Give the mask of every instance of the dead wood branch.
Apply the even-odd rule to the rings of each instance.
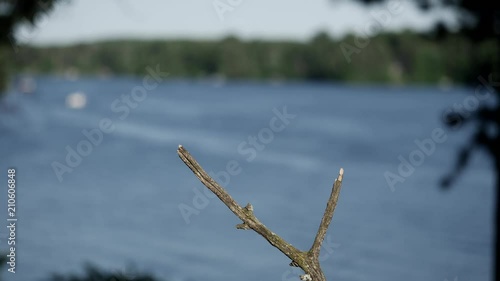
[[[241,224],[236,225],[236,229],[252,229],[267,240],[271,245],[275,247],[293,261],[289,265],[301,267],[305,274],[299,277],[303,280],[326,281],[325,277],[319,263],[319,255],[322,243],[325,237],[335,209],[341,188],[343,177],[343,169],[340,169],[339,175],[335,180],[329,200],[328,200],[326,209],[321,221],[318,231],[310,250],[306,252],[301,251],[270,230],[256,218],[253,212],[253,207],[249,202],[245,207],[241,207],[227,192],[227,191],[208,175],[205,171],[183,146],[179,145],[177,152],[182,161],[187,165],[203,184],[215,194],[236,216],[242,220]]]

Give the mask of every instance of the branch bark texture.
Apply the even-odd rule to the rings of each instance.
[[[177,151],[182,161],[189,167],[199,180],[219,198],[238,218],[242,220],[241,224],[236,225],[236,229],[251,229],[260,235],[289,258],[292,259],[290,265],[299,267],[304,271],[304,275],[300,276],[301,280],[326,281],[324,274],[320,266],[319,260],[319,256],[322,243],[325,237],[335,209],[341,188],[343,177],[343,169],[340,169],[339,175],[335,180],[329,200],[313,243],[310,249],[304,252],[298,249],[267,228],[264,224],[259,221],[253,212],[253,206],[249,203],[243,208],[229,195],[225,189],[209,176],[206,172],[184,147],[180,145]]]

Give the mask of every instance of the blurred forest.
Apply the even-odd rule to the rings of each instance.
[[[484,40],[478,43],[463,35],[453,34],[437,37],[433,33],[423,34],[408,31],[400,33],[385,33],[369,39],[353,35],[334,40],[325,33],[319,33],[308,42],[264,41],[242,41],[235,37],[228,37],[218,41],[189,41],[185,40],[165,41],[135,41],[127,40],[91,43],[62,47],[43,47],[21,46],[16,56],[9,56],[8,62],[10,74],[22,73],[37,74],[63,74],[69,71],[85,75],[107,75],[124,74],[141,75],[145,73],[145,67],[159,64],[174,77],[201,78],[255,79],[290,80],[315,80],[372,83],[388,83],[463,84],[475,81],[478,73],[491,65],[491,59],[496,52],[494,39]]]

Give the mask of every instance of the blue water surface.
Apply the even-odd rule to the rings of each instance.
[[[227,190],[241,204],[252,203],[258,218],[272,230],[300,249],[307,250],[311,245],[330,193],[333,180],[341,167],[345,170],[342,193],[322,253],[322,266],[329,280],[357,281],[370,280],[398,281],[489,280],[492,255],[493,174],[488,156],[480,153],[473,157],[471,165],[449,191],[440,190],[438,182],[454,164],[457,149],[467,142],[470,130],[448,131],[441,122],[444,109],[463,102],[471,90],[422,87],[348,86],[339,84],[242,82],[214,83],[207,81],[167,80],[152,89],[141,89],[142,79],[128,77],[103,79],[87,78],[71,81],[56,77],[38,77],[36,93],[24,96],[11,90],[0,113],[0,154],[5,183],[1,193],[2,219],[6,225],[7,167],[15,167],[17,172],[17,254],[16,275],[3,271],[5,280],[47,280],[51,273],[79,273],[87,261],[109,271],[128,272],[131,268],[152,273],[165,280],[298,280],[299,271],[288,266],[289,260],[254,232],[234,229],[240,221],[216,198],[204,198],[205,188],[177,156],[176,149],[180,143],[210,172],[226,185]],[[401,157],[408,160],[412,153],[425,156],[410,175],[406,174],[391,187],[385,176],[388,172],[397,175]],[[434,130],[443,130],[445,140],[423,155],[416,143],[432,138]],[[86,105],[79,109],[68,106],[68,96],[76,91],[86,96]],[[7,250],[7,230],[2,226],[0,250]],[[89,155],[76,159],[67,156],[79,149]],[[104,119],[113,130],[102,133],[99,124]],[[194,213],[183,216],[181,212],[188,205]],[[53,166],[68,168],[58,176]],[[250,145],[253,138],[257,139],[257,145]],[[85,134],[94,136],[94,144]]]

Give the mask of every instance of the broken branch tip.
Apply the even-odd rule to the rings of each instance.
[[[338,181],[342,181],[344,172],[344,170],[342,167],[339,172],[339,175],[337,179]]]

